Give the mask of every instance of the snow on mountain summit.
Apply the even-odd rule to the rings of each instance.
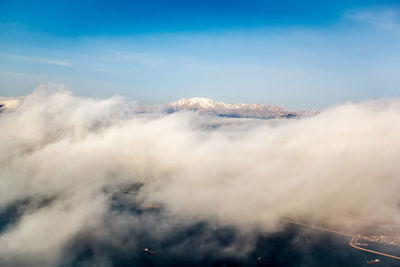
[[[202,97],[197,97],[193,98],[183,98],[165,105],[166,109],[169,113],[183,111],[194,111],[203,114],[215,115],[223,117],[248,118],[258,118],[262,119],[281,118],[302,117],[316,114],[315,111],[306,112],[302,111],[298,112],[292,112],[288,111],[282,107],[273,105],[249,104],[237,103],[239,104],[229,104],[222,102],[216,102],[211,99]]]
[[[197,97],[193,98],[189,98],[191,99],[184,98],[168,104],[168,105],[176,107],[193,107],[210,108],[214,107],[218,104],[221,104],[221,102],[216,102],[211,99],[202,97]]]
[[[233,118],[249,118],[264,119],[287,118],[300,118],[313,116],[318,114],[320,112],[311,110],[309,111],[289,111],[280,106],[273,105],[251,104],[245,104],[241,103],[235,104],[230,104],[215,101],[209,98],[201,97],[196,97],[192,98],[184,98],[164,105],[150,106],[143,106],[138,109],[136,113],[155,113],[159,112],[170,113],[186,111],[190,111],[205,115]],[[19,106],[23,99],[23,97],[0,97],[0,113],[5,112],[11,112]]]
[[[265,109],[277,111],[284,111],[284,107],[267,105],[255,104],[245,104],[241,103],[235,104],[229,104],[222,102],[216,102],[211,99],[202,97],[195,97],[193,98],[183,98],[177,101],[168,104],[166,105],[173,108],[188,109],[211,109],[220,108],[232,110],[246,109],[249,110],[265,110]]]

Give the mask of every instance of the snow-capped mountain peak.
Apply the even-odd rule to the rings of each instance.
[[[305,112],[301,111],[297,112],[291,112],[279,106],[255,104],[245,104],[241,103],[235,104],[229,104],[222,102],[216,102],[211,99],[202,97],[196,97],[194,98],[183,98],[165,105],[166,109],[169,113],[183,111],[195,111],[204,114],[210,114],[224,117],[247,118],[259,118],[263,119],[278,118],[282,118],[301,117],[318,114],[314,111]]]
[[[183,98],[177,101],[168,104],[171,106],[180,107],[188,106],[186,107],[194,107],[209,108],[216,107],[214,106],[218,103],[211,99],[202,97],[197,97],[188,99],[187,98]]]
[[[222,102],[216,102],[211,99],[202,97],[196,97],[194,98],[183,98],[174,102],[168,104],[166,105],[172,108],[187,109],[212,109],[216,108],[234,110],[246,109],[247,110],[269,110],[282,111],[284,110],[281,106],[276,106],[256,104],[245,104],[241,103],[235,104],[229,104]]]
[[[318,114],[318,111],[288,111],[282,107],[273,105],[251,104],[245,104],[241,103],[235,104],[229,104],[222,102],[217,102],[211,99],[203,97],[197,97],[193,98],[183,98],[165,105],[157,106],[144,106],[138,109],[137,113],[148,113],[160,111],[170,113],[185,111],[193,111],[197,113],[222,117],[239,118],[253,118],[262,119],[285,118],[291,118],[295,117],[300,118],[313,116]],[[14,97],[10,98],[4,97],[0,97],[0,113],[11,111],[17,108],[22,101],[23,97]]]

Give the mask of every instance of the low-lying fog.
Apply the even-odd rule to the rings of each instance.
[[[128,251],[139,251],[143,248],[134,237],[145,234],[160,239],[174,229],[201,221],[213,227],[234,227],[237,241],[224,248],[222,253],[245,253],[252,245],[251,236],[257,232],[275,232],[281,228],[280,218],[302,218],[308,221],[354,232],[360,231],[369,225],[385,227],[400,225],[399,207],[400,199],[400,98],[345,104],[327,109],[317,116],[303,119],[259,120],[220,119],[188,112],[169,114],[136,114],[137,104],[124,98],[96,99],[76,97],[60,86],[42,86],[26,97],[13,110],[0,112],[0,266],[59,266],[74,257],[74,244],[90,240]],[[210,231],[198,245],[201,251],[218,250],[218,242],[214,242]],[[117,205],[153,209],[159,212],[132,211]],[[97,266],[108,266],[110,259],[98,254]],[[181,246],[175,246],[175,253],[180,253]]]

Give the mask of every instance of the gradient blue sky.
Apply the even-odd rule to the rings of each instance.
[[[212,0],[192,1],[34,1],[0,0],[0,95],[7,96],[26,95],[41,83],[62,83],[80,96],[105,97],[117,94],[126,96],[143,104],[165,103],[184,97],[205,96],[218,101],[271,104],[281,105],[291,109],[320,109],[348,101],[359,101],[375,98],[400,96],[400,1],[371,0],[353,1],[295,1],[291,0],[225,1]]]

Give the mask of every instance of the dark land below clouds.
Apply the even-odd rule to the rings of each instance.
[[[161,238],[152,236],[149,228],[141,234],[125,234],[123,243],[127,246],[114,245],[106,240],[95,240],[89,235],[83,234],[74,238],[66,249],[67,259],[62,261],[60,267],[76,267],[93,266],[103,262],[108,266],[122,267],[135,266],[149,267],[154,266],[291,266],[305,266],[309,267],[326,266],[370,266],[367,261],[379,258],[380,263],[372,264],[376,266],[399,266],[399,261],[355,249],[348,245],[350,238],[285,222],[281,230],[274,233],[259,233],[254,239],[249,250],[241,255],[234,253],[225,254],[220,252],[233,247],[240,253],[241,245],[244,251],[248,244],[232,244],[240,242],[240,238],[234,228],[225,226],[215,227],[203,221],[189,225],[177,226]],[[18,209],[16,207],[1,211],[0,218],[0,232],[19,220]],[[134,207],[123,207],[118,204],[116,209],[141,215],[145,213],[157,213],[157,210],[143,211]],[[208,239],[213,249],[203,249]],[[386,249],[378,244],[372,245],[377,249]],[[131,244],[136,244],[133,249]],[[159,221],[160,225],[165,222]]]
[[[97,255],[100,251],[109,259],[113,266],[119,267],[138,266],[237,266],[313,266],[354,266],[371,266],[366,262],[375,259],[381,260],[373,266],[399,266],[399,261],[385,257],[357,250],[348,245],[349,238],[312,229],[305,230],[299,226],[286,224],[282,231],[271,234],[259,234],[254,248],[243,256],[234,256],[226,257],[219,255],[218,251],[212,251],[204,254],[196,244],[202,242],[201,237],[205,231],[213,231],[214,241],[218,242],[221,249],[230,245],[230,242],[235,242],[235,231],[230,228],[211,229],[204,223],[199,223],[184,229],[178,229],[162,240],[155,240],[144,236],[137,242],[144,248],[148,247],[157,254],[153,254],[143,251],[136,251],[131,253],[107,246],[107,244],[96,244],[89,242],[80,241],[74,249],[78,248],[76,256],[73,262],[63,266],[85,266],[93,260],[94,254],[93,248],[95,247]],[[177,246],[180,242],[185,243],[184,250],[178,253],[171,253],[171,247]]]

